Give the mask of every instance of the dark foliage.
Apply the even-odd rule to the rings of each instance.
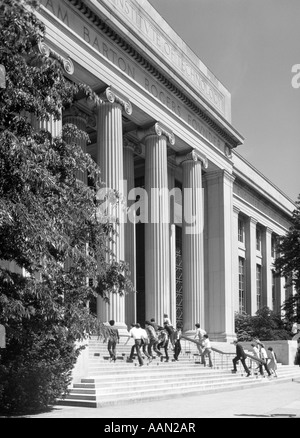
[[[291,332],[279,315],[270,310],[268,307],[264,307],[257,311],[255,316],[251,316],[243,313],[236,313],[235,318],[235,330],[238,338],[242,341],[250,341],[256,338],[267,341],[274,340],[286,340],[291,339]]]
[[[44,25],[36,19],[35,11],[39,2],[32,0],[3,0],[0,4],[0,63],[6,68],[6,88],[0,88],[0,323],[6,327],[6,348],[0,351],[0,411],[7,413],[43,409],[65,393],[70,379],[70,374],[80,350],[79,342],[97,326],[98,333],[105,329],[89,312],[88,303],[100,296],[108,301],[109,292],[124,293],[131,288],[127,273],[127,266],[123,263],[108,263],[109,240],[113,238],[110,223],[99,216],[96,194],[101,185],[100,171],[89,155],[85,154],[73,139],[86,135],[72,125],[65,126],[60,137],[52,138],[49,132],[36,130],[31,122],[33,117],[37,122],[59,119],[63,108],[70,106],[80,91],[97,103],[98,99],[88,86],[72,83],[66,79],[60,61],[39,53],[36,46],[44,37]],[[94,183],[93,187],[88,187],[76,178],[77,173],[85,169]]]
[[[292,224],[288,232],[285,236],[281,236],[278,240],[277,249],[278,256],[275,262],[275,266],[277,274],[283,276],[287,279],[287,286],[293,286],[295,293],[290,296],[284,303],[283,309],[286,313],[286,317],[290,324],[295,323],[300,323],[300,195],[296,203],[296,208],[293,213]]]

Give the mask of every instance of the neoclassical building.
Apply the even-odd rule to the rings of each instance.
[[[154,317],[161,324],[164,312],[186,332],[193,330],[198,321],[214,341],[231,341],[234,335],[234,315],[237,310],[253,314],[264,304],[278,311],[289,290],[284,288],[285,280],[274,276],[275,237],[286,233],[294,206],[291,200],[239,155],[238,150],[244,139],[231,122],[231,94],[146,0],[43,0],[37,16],[46,24],[46,38],[40,47],[46,54],[63,59],[66,77],[77,83],[86,83],[98,94],[100,103],[96,106],[79,97],[74,108],[63,113],[62,123],[72,122],[89,134],[92,143],[81,145],[100,166],[106,186],[123,194],[128,206],[125,220],[121,222],[113,249],[116,259],[128,261],[136,292],[123,297],[113,295],[109,304],[97,302],[97,315],[103,322],[114,318],[120,327]],[[59,135],[61,126],[56,122],[47,128]]]

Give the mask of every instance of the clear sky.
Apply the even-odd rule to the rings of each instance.
[[[300,0],[148,0],[151,4],[228,90],[231,94],[232,104],[232,124],[245,139],[244,145],[238,146],[237,151],[258,170],[294,202],[300,193],[300,88],[292,88],[292,67],[300,62]]]

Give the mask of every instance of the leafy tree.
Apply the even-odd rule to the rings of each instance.
[[[52,138],[49,132],[34,129],[31,122],[32,117],[38,120],[60,119],[62,109],[72,105],[79,91],[96,102],[98,98],[88,86],[72,83],[65,78],[60,61],[43,55],[37,50],[37,44],[45,35],[44,25],[36,18],[35,11],[39,3],[34,0],[2,0],[0,7],[0,63],[6,68],[6,88],[0,88],[0,261],[0,324],[5,325],[7,345],[5,349],[0,351],[0,411],[11,412],[45,408],[66,392],[70,379],[70,374],[80,351],[77,342],[96,327],[103,331],[105,327],[89,313],[88,303],[99,296],[108,301],[108,292],[121,293],[131,289],[126,265],[122,262],[108,263],[108,241],[114,238],[112,225],[102,217],[99,222],[99,212],[96,194],[101,185],[100,170],[88,154],[83,152],[74,139],[87,135],[72,125],[63,126],[62,137]],[[76,173],[88,171],[93,186],[87,186],[76,178]],[[8,269],[10,264],[14,264],[18,269]]]
[[[283,309],[285,312],[285,318],[291,325],[295,322],[300,323],[300,194],[296,203],[296,208],[293,213],[292,220],[292,224],[287,234],[279,238],[277,244],[277,250],[278,256],[275,261],[275,268],[278,275],[284,276],[287,280],[287,286],[294,286],[295,294],[291,296],[284,302]]]
[[[291,339],[291,333],[282,320],[281,316],[272,311],[267,307],[263,307],[257,311],[255,316],[251,316],[245,313],[236,313],[235,318],[235,330],[238,338],[243,341],[250,341],[255,338],[262,340],[268,340]]]

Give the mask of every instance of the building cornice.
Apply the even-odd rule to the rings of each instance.
[[[140,53],[110,26],[102,19],[90,8],[81,0],[66,0],[71,4],[95,26],[123,50],[137,62],[171,92],[178,98],[202,120],[216,132],[225,142],[229,148],[234,148],[243,143],[243,138],[238,134],[235,131],[227,121],[223,120],[223,123],[229,124],[227,127],[221,126],[221,122],[219,124],[200,107],[167,77],[152,64]]]

